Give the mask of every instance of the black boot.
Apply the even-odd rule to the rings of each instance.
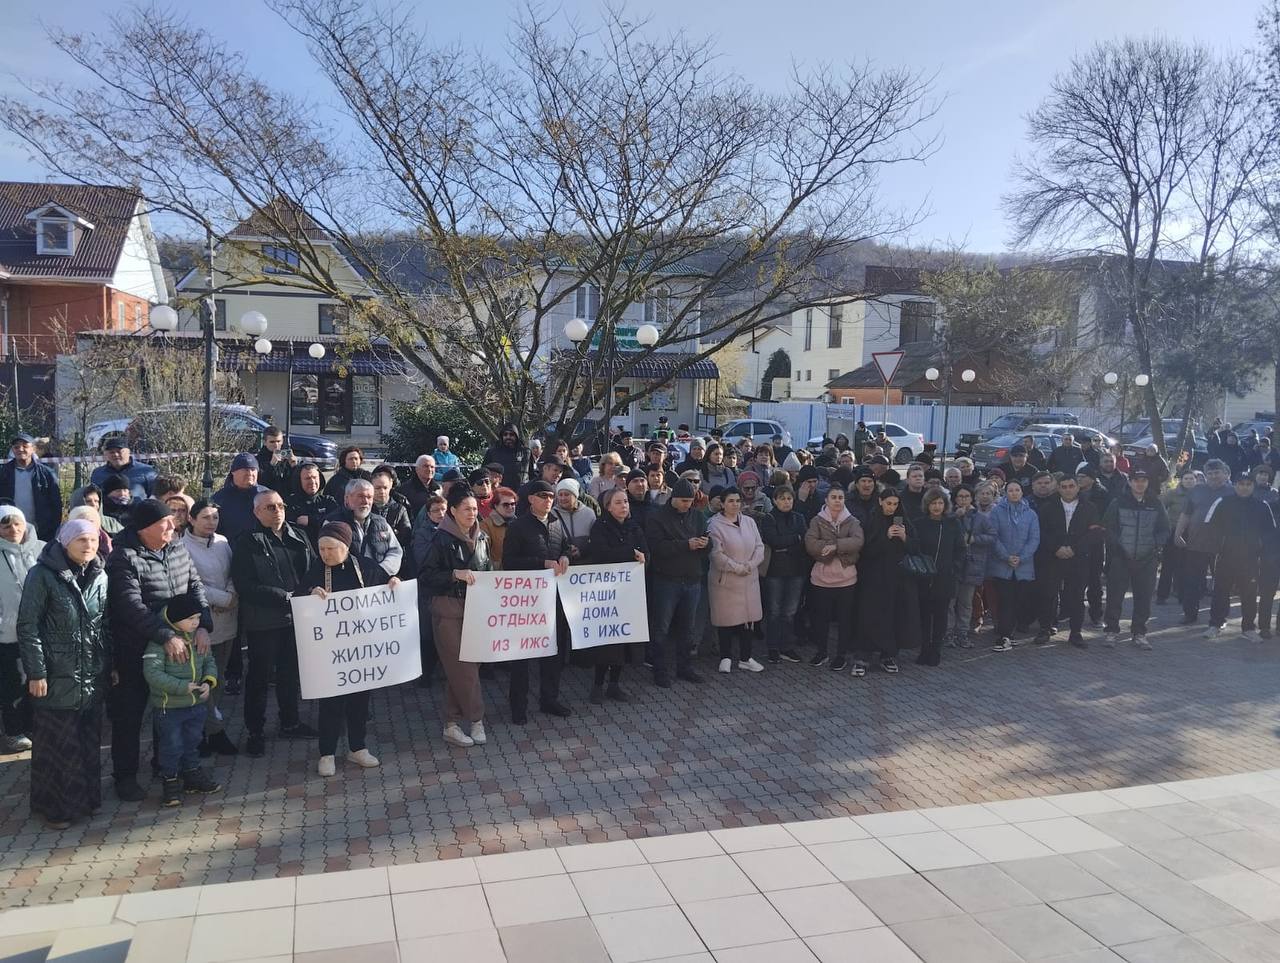
[[[589,702],[593,705],[599,705],[603,704],[604,698],[603,688],[601,684],[597,683],[591,687],[589,698]]]
[[[178,778],[163,778],[163,787],[162,806],[168,808],[180,806],[182,802],[182,787]]]
[[[201,758],[207,758],[213,755],[214,750],[211,746],[209,736],[203,735],[198,745],[198,753]]]
[[[146,792],[140,787],[135,776],[117,778],[115,782],[115,791],[117,796],[121,801],[130,802],[137,802],[146,798]]]
[[[209,794],[221,790],[221,785],[203,770],[199,768],[195,768],[182,773],[182,782],[183,790],[188,794]],[[166,793],[167,791],[168,780],[166,780]]]
[[[617,681],[612,681],[608,687],[606,694],[609,699],[625,703],[631,701],[629,697],[621,689]]]
[[[237,745],[231,741],[224,731],[216,732],[212,737],[206,739],[210,748],[210,752],[225,756],[233,756],[238,754],[239,750]]]

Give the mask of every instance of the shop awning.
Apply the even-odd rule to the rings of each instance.
[[[643,355],[629,352],[619,352],[616,357],[617,376],[654,380],[669,378],[680,366],[688,363],[696,355],[685,352],[654,352]],[[720,377],[718,367],[712,360],[704,358],[692,362],[676,375],[677,379],[716,380]],[[587,356],[593,366],[597,360],[598,352],[590,351]]]
[[[313,341],[273,341],[272,350],[267,356],[259,355],[249,346],[219,344],[220,354],[219,367],[225,370],[244,370],[252,367],[256,358],[256,370],[260,372],[287,372],[291,369],[297,374],[328,374],[342,369],[351,374],[366,375],[403,376],[407,370],[406,364],[398,352],[389,347],[377,345],[347,353],[339,351],[334,343],[326,344],[326,355],[320,359],[311,358],[308,351]]]

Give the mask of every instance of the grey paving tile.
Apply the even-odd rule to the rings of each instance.
[[[400,963],[399,949],[395,941],[360,945],[357,948],[347,947],[294,953],[293,963],[351,963],[355,958],[361,963]]]
[[[470,963],[506,963],[506,958],[497,930],[482,930],[420,938],[399,940],[400,963],[440,963],[444,961],[454,961]]]
[[[1200,842],[1248,869],[1256,870],[1280,867],[1280,839],[1253,830],[1242,830],[1233,832],[1198,837]]]
[[[1079,866],[1066,856],[1054,855],[1032,859],[1008,861],[1000,864],[999,869],[1035,895],[1040,901],[1049,902],[1103,894],[1112,891],[1111,887]]]
[[[843,884],[836,883],[813,887],[772,891],[765,895],[791,928],[801,937],[817,936],[846,931],[880,926],[882,921]]]
[[[714,952],[726,948],[776,942],[792,938],[795,934],[763,895],[756,894],[681,904],[686,916],[705,945]]]
[[[964,911],[971,914],[1042,903],[1041,899],[1005,872],[1003,868],[1012,864],[1007,863],[998,865],[991,864],[934,871],[924,874],[930,883]]]
[[[71,928],[60,932],[49,950],[47,960],[53,963],[126,963],[134,928],[131,924],[113,923],[102,926]]]
[[[1192,937],[1185,935],[1176,935],[1133,943],[1116,948],[1116,952],[1128,963],[1223,963],[1223,958]]]
[[[1188,836],[1200,836],[1239,830],[1241,826],[1213,809],[1194,802],[1187,802],[1173,805],[1152,807],[1142,810],[1148,815]]]
[[[135,926],[125,963],[171,963],[176,960],[185,960],[188,952],[192,930],[195,922],[193,917],[163,919],[144,922]],[[0,959],[8,960],[7,956],[0,955]]]
[[[1220,929],[1209,930],[1196,934],[1196,939],[1231,963],[1275,963],[1280,960],[1280,932],[1258,923],[1249,923]]]
[[[49,950],[58,936],[54,931],[47,933],[30,933],[18,936],[0,937],[0,959],[8,963],[45,963]]]
[[[920,957],[914,952],[887,926],[806,938],[806,943],[822,963],[919,963]]]
[[[959,915],[963,911],[921,875],[910,875],[861,880],[846,883],[855,896],[883,922],[890,925],[903,922]]]
[[[1129,890],[1125,895],[1174,927],[1184,933],[1248,922],[1249,918],[1239,911],[1188,882],[1180,882],[1158,887]]]
[[[609,963],[609,956],[591,921],[585,918],[577,918],[499,928],[499,932],[508,963],[563,963],[567,961],[586,963]]]
[[[926,963],[1022,963],[1019,957],[968,915],[908,922],[894,925],[891,929]]]
[[[1046,905],[1038,904],[975,914],[974,919],[1004,944],[1027,961],[1047,960],[1057,956],[1099,948],[1101,943]]]
[[[681,909],[671,906],[595,916],[591,919],[614,963],[632,963],[698,953],[706,949]]]
[[[1052,905],[1057,911],[1103,944],[1112,947],[1122,944],[1172,935],[1176,932],[1173,928],[1122,894],[1112,894],[1062,901]]]
[[[1169,885],[1177,881],[1178,877],[1149,858],[1134,850],[1126,847],[1109,849],[1071,855],[1070,859],[1077,865],[1115,890],[1125,891],[1130,889]]]
[[[1242,872],[1196,880],[1195,885],[1255,920],[1264,921],[1280,919],[1280,884],[1257,873],[1245,871]]]
[[[1151,818],[1142,811],[1132,810],[1126,811],[1093,814],[1080,817],[1085,822],[1113,838],[1127,844],[1157,842],[1163,840],[1179,838],[1186,835],[1173,827],[1156,819]]]
[[[1193,838],[1184,838],[1139,845],[1133,848],[1182,878],[1192,880],[1242,871],[1244,867]]]

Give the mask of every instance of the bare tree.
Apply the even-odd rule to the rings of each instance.
[[[894,238],[912,219],[883,211],[874,191],[879,168],[925,158],[932,150],[927,82],[907,70],[876,71],[865,65],[795,74],[787,91],[769,95],[718,69],[711,46],[678,34],[661,38],[612,9],[597,30],[553,26],[533,11],[517,21],[503,61],[432,43],[405,14],[350,0],[271,0],[269,5],[308,41],[314,60],[337,94],[340,116],[261,83],[239,57],[169,12],[151,8],[117,18],[100,37],[55,30],[52,41],[97,81],[83,88],[39,87],[29,98],[0,100],[0,121],[53,169],[72,177],[135,182],[155,204],[212,231],[225,252],[230,226],[251,217],[254,235],[297,254],[291,275],[270,278],[338,298],[351,308],[353,342],[385,337],[441,395],[468,399],[467,417],[490,437],[504,420],[574,432],[599,399],[575,386],[630,379],[653,350],[685,349],[673,371],[606,402],[606,415],[659,388],[738,334],[802,305],[859,297],[837,268],[841,254],[858,241]],[[587,283],[597,291],[587,348],[568,352],[559,332]],[[648,303],[662,335],[652,350],[635,346],[620,329],[637,304]],[[358,287],[342,280],[329,241],[362,275]],[[262,277],[256,245],[237,284]]]
[[[1140,371],[1151,376],[1156,365],[1157,321],[1162,310],[1160,284],[1169,260],[1181,259],[1196,278],[1205,279],[1240,256],[1258,232],[1253,192],[1265,176],[1280,128],[1265,112],[1251,65],[1240,57],[1216,58],[1204,49],[1165,39],[1128,39],[1098,45],[1055,79],[1050,93],[1029,119],[1030,156],[1016,167],[1021,187],[1006,199],[1019,243],[1035,242],[1114,258],[1120,268],[1113,275]],[[1183,319],[1201,331],[1222,323],[1204,286]],[[1164,441],[1157,382],[1152,378],[1143,392],[1156,443]],[[1194,385],[1185,396],[1188,412],[1199,403]]]

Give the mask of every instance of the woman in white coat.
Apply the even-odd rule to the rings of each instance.
[[[36,528],[28,522],[23,512],[14,505],[0,506],[0,704],[0,719],[3,725],[3,733],[0,737],[0,754],[11,754],[30,750],[32,746],[29,736],[32,721],[26,688],[21,672],[17,632],[18,611],[26,575],[35,564],[45,544],[37,538]]]
[[[752,626],[763,618],[759,574],[759,568],[764,558],[764,546],[754,519],[742,512],[742,495],[735,487],[722,493],[722,510],[710,519],[707,530],[711,543],[710,572],[708,579],[711,623],[719,629],[721,659],[718,671],[725,673],[731,672],[735,639],[738,647],[738,668],[754,672],[763,672],[763,666],[752,657]]]
[[[202,581],[212,614],[213,624],[210,641],[220,679],[224,678],[227,664],[238,637],[238,598],[230,576],[232,549],[226,537],[217,533],[220,518],[218,506],[211,501],[201,500],[192,505],[189,512],[189,527],[181,538]],[[199,750],[201,756],[237,754],[238,748],[225,733],[225,720],[219,705],[223,686],[218,685],[210,693],[205,723],[205,732]]]

